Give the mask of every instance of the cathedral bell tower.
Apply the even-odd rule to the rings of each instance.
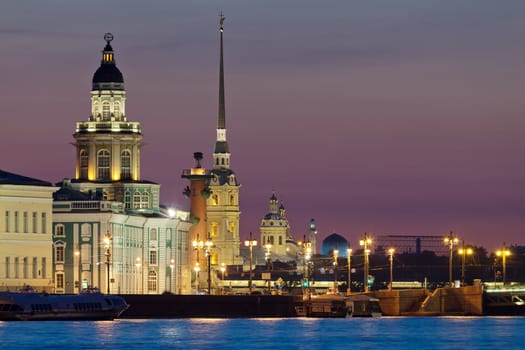
[[[227,265],[233,265],[243,263],[240,254],[240,246],[239,223],[240,218],[239,199],[239,193],[240,185],[237,180],[235,173],[230,167],[230,153],[228,143],[226,137],[226,125],[224,79],[223,46],[223,28],[224,18],[221,13],[220,20],[220,51],[219,74],[219,95],[218,112],[217,137],[213,154],[213,165],[212,169],[209,173],[211,177],[209,181],[209,187],[211,191],[211,195],[208,199],[207,205],[208,215],[208,231],[216,247],[218,263],[224,263]]]

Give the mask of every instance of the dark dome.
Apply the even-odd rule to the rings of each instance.
[[[92,79],[93,84],[100,83],[122,83],[124,82],[122,74],[115,64],[102,64],[93,75],[93,81]]]
[[[331,255],[334,249],[338,249],[340,257],[346,256],[346,250],[348,247],[348,241],[343,237],[337,233],[333,233],[327,237],[322,241],[321,254],[324,255]]]

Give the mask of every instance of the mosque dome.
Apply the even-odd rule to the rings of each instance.
[[[321,252],[322,255],[331,255],[334,249],[340,250],[339,256],[346,256],[346,250],[349,246],[348,241],[342,236],[336,233],[333,233],[327,237],[322,241]]]

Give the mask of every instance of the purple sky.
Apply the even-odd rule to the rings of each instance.
[[[161,183],[161,202],[188,209],[189,203],[180,195],[186,184],[180,177],[182,169],[193,166],[192,152],[204,151],[204,165],[209,167],[215,139],[218,95],[218,13],[222,9],[225,15],[225,54],[227,134],[232,154],[232,166],[241,182],[241,236],[258,232],[259,219],[266,213],[273,188],[284,203],[296,239],[307,233],[309,218],[316,218],[321,239],[335,231],[355,245],[365,231],[372,234],[444,234],[452,229],[468,243],[494,249],[504,244],[525,244],[525,115],[525,2],[521,0],[358,0],[172,1],[115,1],[3,0],[0,10],[0,111],[3,121],[0,131],[0,169],[55,182],[74,175],[73,133],[76,121],[85,121],[90,113],[90,80],[100,61],[104,33],[113,32],[117,64],[124,75],[127,97],[127,118],[142,123],[145,146],[142,152],[142,178]]]

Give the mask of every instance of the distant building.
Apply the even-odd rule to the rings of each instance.
[[[424,251],[429,251],[433,252],[437,255],[449,255],[449,250],[448,246],[444,244],[444,237],[439,235],[378,235],[373,238],[373,245],[375,249],[375,252],[385,252],[391,247],[395,248],[397,254],[401,254],[405,253],[412,254],[420,254]]]
[[[20,175],[0,170],[0,290],[16,290],[28,284],[38,290],[44,290],[49,292],[53,291],[52,246],[52,193],[57,190],[51,183]]]
[[[336,233],[332,233],[332,234],[326,237],[322,242],[321,251],[321,255],[332,255],[334,250],[337,249],[339,252],[338,256],[342,257],[346,257],[346,249],[349,248],[349,244],[347,240],[342,236]]]
[[[91,113],[86,122],[77,122],[74,136],[76,152],[76,178],[62,181],[60,191],[55,194],[53,206],[53,232],[55,288],[56,293],[72,293],[88,286],[98,287],[102,290],[117,293],[159,294],[165,291],[177,293],[191,293],[191,270],[188,253],[189,240],[188,233],[190,225],[187,212],[174,209],[169,213],[159,206],[160,185],[140,178],[140,151],[142,136],[140,123],[128,120],[126,112],[124,81],[122,74],[116,66],[114,52],[110,44],[113,38],[108,32],[105,36],[106,44],[103,51],[101,64],[93,76],[91,95]],[[109,243],[103,241],[108,237]]]
[[[274,192],[269,200],[269,210],[267,214],[265,214],[260,223],[260,234],[261,250],[266,243],[272,244],[271,253],[275,255],[290,255],[294,257],[297,256],[297,244],[292,237],[288,220],[286,217],[286,212],[283,204],[279,204],[279,201]]]

